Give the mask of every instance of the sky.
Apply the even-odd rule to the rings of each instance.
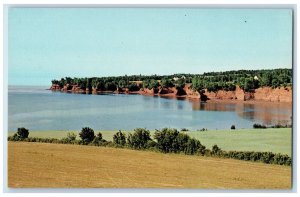
[[[259,69],[292,68],[292,10],[288,9],[221,9],[187,8],[15,8],[10,7],[8,11],[8,85],[50,85],[52,79],[59,79],[63,77],[90,77],[113,76],[140,74],[145,75],[156,74],[161,75],[179,73],[203,74],[203,72],[236,70],[241,69]]]

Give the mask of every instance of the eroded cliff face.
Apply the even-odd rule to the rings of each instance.
[[[191,84],[188,84],[179,92],[175,87],[171,88],[163,88],[149,89],[145,88],[142,90],[135,92],[131,92],[127,89],[118,89],[115,93],[125,93],[123,94],[137,93],[143,95],[164,95],[174,97],[180,96],[189,98],[194,99],[199,99],[204,101],[211,100],[223,100],[250,101],[248,100],[255,101],[278,102],[292,102],[292,91],[291,87],[284,87],[272,89],[271,87],[265,87],[259,88],[252,92],[246,92],[242,89],[237,86],[235,91],[229,91],[221,90],[214,92],[209,92],[206,90],[200,94],[200,93],[191,89]],[[50,90],[57,91],[69,92],[80,93],[89,92],[88,90],[83,90],[79,87],[75,85],[71,86],[67,85],[62,88],[59,87],[59,85],[52,85]],[[91,92],[95,94],[102,91],[96,91],[94,88]]]
[[[276,102],[292,102],[292,91],[291,87],[284,88],[284,87],[272,89],[271,87],[263,87],[265,88],[260,88],[256,89],[254,94],[255,100],[269,101]]]
[[[245,92],[240,88],[237,86],[235,91],[228,91],[220,90],[216,92],[207,92],[206,90],[205,94],[209,99],[214,100],[230,100],[247,101],[251,100],[256,101],[280,102],[292,102],[292,89],[289,87],[283,88],[285,87],[276,88],[272,89],[271,87],[263,87],[256,89],[252,92]]]
[[[194,91],[189,87],[192,85],[188,84],[190,85],[186,85],[184,88],[184,89],[186,93],[188,98],[196,99],[200,99],[201,97],[200,93],[196,91]]]

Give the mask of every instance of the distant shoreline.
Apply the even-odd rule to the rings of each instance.
[[[206,93],[209,95],[207,100],[202,100],[200,94],[196,92],[190,91],[188,84],[184,89],[190,93],[183,95],[176,95],[176,93],[169,93],[165,94],[155,93],[151,93],[152,90],[146,89],[146,91],[141,90],[139,91],[128,91],[124,90],[120,91],[83,91],[85,90],[78,91],[58,89],[51,87],[45,90],[57,92],[76,94],[92,94],[96,95],[107,94],[124,94],[131,95],[154,96],[158,96],[164,98],[168,98],[173,99],[180,98],[198,101],[216,103],[246,103],[250,104],[261,103],[283,103],[292,104],[292,94],[290,98],[281,99],[280,101],[279,97],[276,102],[276,98],[287,94],[285,93],[291,94],[292,90],[289,88],[277,88],[274,90],[279,92],[272,96],[274,99],[267,100],[262,98],[262,95],[260,99],[251,98],[242,100],[237,98],[228,98],[228,94],[234,95],[237,94],[237,91],[224,91],[222,90],[215,93]],[[262,94],[266,94],[266,92],[270,91],[269,88],[261,88]],[[226,94],[223,96],[218,96],[218,94]]]

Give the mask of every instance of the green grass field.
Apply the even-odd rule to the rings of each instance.
[[[274,129],[268,128],[270,129],[251,129],[229,130],[216,130],[200,132],[198,131],[193,132],[191,131],[186,133],[195,138],[200,140],[206,147],[210,149],[215,143],[222,149],[227,151],[231,150],[242,151],[270,151],[276,153],[280,153],[287,154],[291,157],[292,137],[292,132],[291,128],[284,128]],[[30,137],[53,138],[58,138],[66,137],[69,131],[30,131]],[[95,133],[100,132],[102,133],[104,139],[112,141],[114,133],[118,131],[95,131]],[[75,130],[74,133],[78,134],[80,132]],[[11,135],[15,132],[9,132],[9,135]],[[127,133],[132,131],[121,131]],[[151,131],[152,136],[155,131]]]

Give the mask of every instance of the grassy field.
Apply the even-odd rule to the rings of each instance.
[[[179,188],[238,189],[291,189],[291,167],[258,163],[227,159],[223,159],[207,157],[172,154],[165,154],[146,151],[138,151],[126,149],[88,146],[55,144],[14,142],[8,142],[8,186],[12,188],[89,188]]]
[[[252,129],[230,130],[222,130],[198,132],[187,132],[187,134],[200,140],[202,144],[210,148],[215,144],[216,144],[222,149],[227,151],[231,150],[242,151],[270,151],[276,153],[280,153],[287,154],[291,156],[292,138],[291,136],[292,132],[291,128],[285,128],[273,129]],[[30,131],[30,137],[55,138],[61,138],[67,136],[67,131]],[[112,141],[114,133],[117,131],[100,131],[103,135],[104,139]],[[13,134],[13,132],[9,132],[9,136]],[[155,131],[151,131],[152,136]],[[123,131],[127,133],[131,131]],[[79,133],[79,131],[74,133]],[[94,131],[97,133],[98,131]]]

